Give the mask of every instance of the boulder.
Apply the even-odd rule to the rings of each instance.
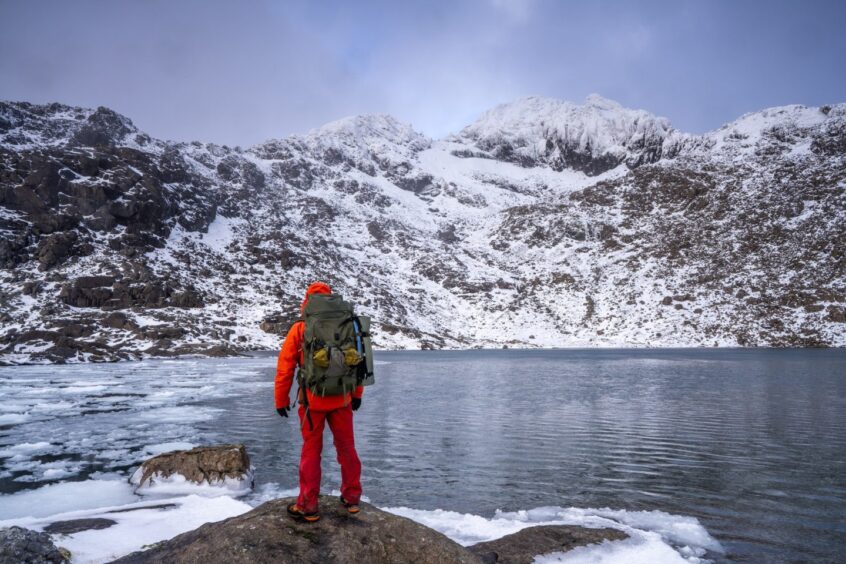
[[[439,532],[406,518],[383,511],[367,503],[361,503],[362,512],[351,516],[335,497],[320,496],[321,518],[318,522],[309,524],[297,521],[287,514],[286,507],[297,499],[287,498],[270,501],[245,514],[220,522],[206,524],[197,529],[159,543],[148,550],[134,553],[115,561],[122,564],[141,563],[180,563],[205,564],[210,562],[245,563],[354,563],[365,562],[375,564],[400,563],[431,564],[452,563],[531,563],[537,555],[566,551],[589,544],[626,539],[629,535],[616,529],[592,529],[575,526],[540,526],[528,528],[494,541],[486,542],[465,548]]]
[[[846,323],[846,307],[841,307],[830,305],[827,310],[828,314],[826,319],[831,322],[836,323]]]
[[[278,318],[266,318],[261,322],[259,326],[262,331],[273,334],[283,335],[290,326]]]
[[[101,320],[101,324],[105,327],[116,329],[132,330],[137,329],[137,325],[131,320],[128,317],[125,313],[117,311],[109,314]]]
[[[71,232],[56,233],[42,239],[39,243],[37,250],[37,257],[40,264],[39,269],[43,271],[62,262],[72,254],[72,250],[78,239],[76,232],[70,231]]]
[[[64,563],[69,561],[69,553],[64,553],[56,547],[47,533],[38,532],[14,526],[9,528],[0,529],[0,562],[5,563],[50,564]]]
[[[110,287],[115,283],[116,279],[114,276],[102,275],[95,275],[91,276],[84,276],[78,277],[75,281],[75,287],[87,289],[105,287]]]
[[[577,526],[555,525],[531,527],[492,541],[484,542],[469,547],[470,551],[480,557],[485,564],[531,564],[536,556],[556,552],[565,552],[581,546],[609,541],[624,540],[629,536],[620,530],[608,528],[586,528]]]
[[[131,477],[130,482],[141,488],[151,485],[158,481],[166,481],[176,475],[180,476],[186,480],[198,484],[220,485],[229,480],[252,483],[252,472],[249,457],[243,444],[229,444],[215,446],[197,447],[190,450],[181,450],[160,454],[145,461]]]
[[[204,301],[202,295],[196,290],[192,288],[187,288],[184,290],[173,294],[170,299],[170,304],[175,307],[182,308],[200,308],[204,306]]]
[[[226,562],[230,564],[245,563],[369,563],[373,564],[413,562],[419,564],[465,563],[476,564],[480,562],[477,556],[444,535],[414,521],[385,512],[365,503],[361,504],[362,512],[351,516],[340,504],[337,498],[320,498],[322,520],[312,524],[298,523],[287,514],[285,506],[297,500],[289,498],[270,501],[245,514],[217,523],[210,523],[161,543],[147,551],[134,553],[115,561],[119,563],[193,563]]]

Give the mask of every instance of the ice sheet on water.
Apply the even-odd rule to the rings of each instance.
[[[196,405],[197,400],[209,401],[218,398],[236,398],[255,389],[255,378],[230,377],[231,364],[219,359],[204,359],[190,362],[147,361],[143,363],[118,363],[94,370],[88,365],[0,367],[0,424],[6,427],[0,441],[0,479],[11,479],[20,484],[65,479],[92,472],[126,469],[155,454],[214,442],[218,439],[213,432],[198,433],[197,424],[215,418],[221,411],[212,407]],[[240,359],[237,368],[241,376],[257,373],[267,368],[267,359],[256,359],[254,363]],[[26,448],[36,443],[40,448]]]
[[[227,496],[211,497],[192,495],[162,499],[138,503],[126,496],[131,494],[131,489],[126,482],[114,482],[110,487],[106,481],[90,481],[71,484],[51,485],[36,491],[41,492],[47,507],[54,509],[69,500],[65,496],[53,498],[59,490],[68,490],[61,493],[71,493],[75,490],[95,494],[93,499],[103,507],[82,510],[76,500],[77,510],[39,517],[21,518],[0,521],[0,527],[15,525],[40,530],[52,522],[63,520],[89,518],[108,518],[118,523],[106,529],[84,531],[74,534],[60,536],[60,544],[72,552],[74,563],[107,562],[152,544],[196,528],[205,523],[217,521],[241,514],[252,508],[247,504]],[[30,495],[28,501],[34,501],[32,492],[24,492]],[[160,507],[165,502],[169,507]],[[116,504],[122,499],[124,504]]]
[[[0,458],[10,457],[14,461],[18,456],[21,459],[28,456],[45,454],[56,451],[58,446],[45,441],[34,443],[24,443],[8,446],[4,448],[0,448]]]
[[[6,425],[19,424],[24,422],[30,419],[28,415],[24,413],[9,413],[0,415],[0,425]]]
[[[625,531],[631,538],[625,542],[606,543],[600,547],[592,547],[596,552],[567,553],[563,555],[546,555],[544,562],[572,561],[579,562],[700,562],[708,551],[722,553],[722,547],[695,518],[670,514],[658,511],[628,511],[622,510],[546,507],[514,512],[497,512],[492,518],[441,510],[428,511],[403,507],[385,508],[385,510],[414,520],[439,531],[465,546],[495,539],[535,525],[576,525],[595,528],[610,527]],[[575,557],[582,560],[568,560]]]
[[[138,501],[139,497],[133,494],[133,487],[124,480],[112,479],[114,480],[94,480],[49,484],[34,490],[27,490],[8,495],[0,495],[0,526],[6,526],[3,520],[30,518],[39,518],[71,511],[91,509],[100,507],[126,504]]]

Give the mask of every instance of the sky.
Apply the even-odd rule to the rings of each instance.
[[[817,0],[666,0],[662,1],[474,0],[424,1],[260,0],[0,0],[0,100],[63,103],[87,107],[107,106],[131,118],[138,127],[156,137],[182,141],[197,140],[244,146],[309,130],[347,115],[387,112],[430,136],[441,137],[464,127],[489,108],[530,94],[580,102],[592,92],[668,118],[678,130],[696,133],[709,131],[750,111],[793,103],[812,105],[846,102],[846,2]]]

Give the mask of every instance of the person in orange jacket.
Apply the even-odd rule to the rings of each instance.
[[[297,503],[288,506],[288,512],[297,518],[310,523],[319,520],[318,505],[321,477],[321,461],[324,426],[327,421],[332,432],[342,477],[340,501],[350,513],[358,513],[361,493],[361,464],[355,448],[353,425],[353,411],[359,410],[364,387],[358,386],[350,393],[321,397],[306,389],[308,414],[302,402],[303,389],[298,390],[299,407],[298,411],[303,441],[299,470],[300,491]],[[279,352],[275,381],[275,403],[278,415],[288,418],[289,396],[296,367],[303,365],[303,336],[305,323],[299,319],[290,329]],[[331,294],[330,286],[322,282],[314,282],[308,288],[300,308],[303,312],[311,294]]]

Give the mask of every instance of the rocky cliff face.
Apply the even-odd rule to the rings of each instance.
[[[753,113],[704,136],[683,135],[663,119],[593,96],[581,105],[531,97],[494,109],[457,134],[436,142],[387,116],[362,116],[331,123],[309,134],[274,140],[246,149],[209,144],[163,142],[140,132],[128,119],[105,108],[90,110],[53,104],[0,103],[0,362],[103,360],[177,354],[219,354],[276,347],[310,281],[325,279],[376,319],[376,342],[383,347],[429,347],[615,345],[846,346],[846,104],[816,108],[790,106]]]

